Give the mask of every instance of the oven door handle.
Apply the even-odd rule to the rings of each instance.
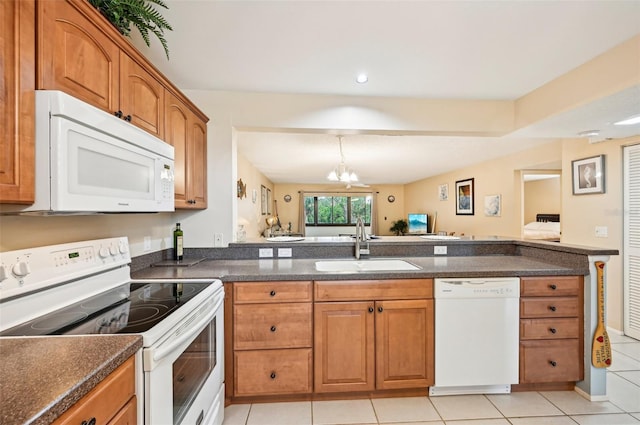
[[[220,298],[211,309],[209,313],[196,324],[190,327],[188,331],[184,333],[177,338],[169,345],[160,347],[153,352],[153,361],[158,362],[165,357],[174,351],[176,347],[195,336],[197,333],[201,332],[205,325],[212,320],[215,315],[216,315],[224,300],[223,298]]]

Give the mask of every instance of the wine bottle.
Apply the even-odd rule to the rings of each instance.
[[[183,260],[183,231],[180,227],[180,223],[177,223],[173,234],[174,256],[174,260],[179,261]]]

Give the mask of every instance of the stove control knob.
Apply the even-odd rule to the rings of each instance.
[[[122,254],[126,254],[127,252],[127,245],[123,243],[122,242],[119,246],[119,252]]]
[[[113,256],[117,255],[118,253],[119,252],[117,247],[112,245],[109,249],[110,254]]]
[[[101,247],[99,251],[99,256],[103,258],[105,258],[109,256],[109,249],[105,247]]]
[[[7,269],[4,266],[0,266],[0,282],[1,282],[8,278],[9,276]]]
[[[21,262],[16,263],[12,269],[13,274],[19,277],[23,277],[27,275],[31,272],[29,264],[21,261]]]

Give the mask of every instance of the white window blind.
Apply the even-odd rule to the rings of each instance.
[[[624,147],[624,196],[624,254],[623,258],[624,264],[624,332],[629,336],[640,339],[640,145]]]

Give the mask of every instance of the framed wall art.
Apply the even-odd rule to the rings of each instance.
[[[501,195],[487,195],[484,199],[484,212],[485,216],[492,217],[501,217]]]
[[[474,215],[474,178],[464,180],[456,181],[455,185],[456,195],[456,215]]]
[[[447,201],[448,199],[448,184],[442,184],[438,186],[439,201]]]
[[[267,189],[265,186],[261,185],[261,214],[265,216],[268,212],[267,205]]]
[[[596,156],[572,161],[572,177],[573,195],[579,195],[605,193],[605,166],[604,155]]]

